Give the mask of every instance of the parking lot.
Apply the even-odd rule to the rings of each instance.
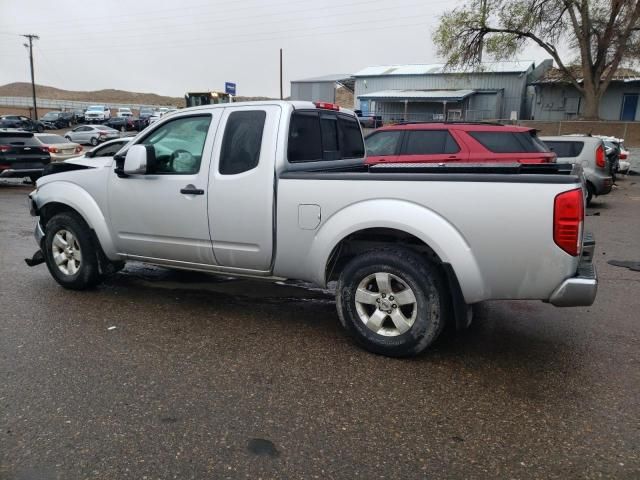
[[[590,308],[559,309],[539,302],[498,302],[479,305],[470,330],[440,340],[434,348],[415,359],[398,360],[372,355],[353,345],[340,328],[331,293],[296,284],[274,284],[180,272],[132,264],[95,291],[69,292],[56,285],[43,265],[29,269],[22,260],[36,251],[25,197],[31,188],[16,181],[0,181],[0,237],[3,247],[0,262],[2,317],[0,324],[0,479],[334,478],[638,478],[640,474],[640,431],[638,397],[640,386],[640,328],[638,324],[640,272],[607,264],[608,260],[640,261],[640,176],[622,178],[614,193],[596,200],[587,217],[587,229],[595,232],[600,283],[597,302]]]

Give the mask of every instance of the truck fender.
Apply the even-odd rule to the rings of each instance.
[[[73,183],[64,181],[56,181],[39,187],[36,196],[36,203],[39,211],[49,203],[58,203],[68,206],[80,214],[83,219],[95,233],[102,248],[106,256],[111,260],[119,260],[121,259],[116,250],[114,242],[103,213],[91,195],[82,188]]]
[[[387,228],[405,232],[419,239],[434,251],[443,263],[450,265],[458,280],[466,303],[475,303],[486,298],[485,287],[478,264],[470,247],[461,232],[439,214],[421,205],[404,200],[394,199],[376,199],[354,203],[339,211],[323,222],[312,243],[307,260],[314,277],[314,281],[321,285],[326,285],[326,267],[335,248],[346,237],[359,231],[374,228]]]

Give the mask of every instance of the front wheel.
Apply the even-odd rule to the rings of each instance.
[[[90,140],[90,144],[93,146],[97,146],[98,145],[98,141],[97,137],[92,137]]]
[[[38,133],[43,133],[44,131],[44,126],[40,124],[36,126],[36,129]]]
[[[340,275],[336,297],[339,318],[342,324],[355,340],[366,349],[375,353],[395,357],[405,357],[419,354],[432,344],[441,332],[447,319],[448,300],[444,280],[438,270],[423,257],[410,250],[402,249],[377,249],[357,256],[348,263]]]
[[[59,284],[68,289],[81,290],[95,286],[101,279],[97,253],[89,227],[79,215],[69,212],[54,215],[47,223],[45,228],[46,232],[43,245],[45,260],[50,273]]]

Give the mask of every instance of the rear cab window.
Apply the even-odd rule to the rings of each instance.
[[[360,128],[356,117],[338,112],[319,110],[298,110],[293,113],[291,117],[288,142],[288,159],[290,163],[355,159],[364,158],[365,149]]]
[[[534,131],[517,132],[501,131],[469,131],[468,134],[488,150],[494,153],[530,153],[549,152],[549,148],[542,142],[537,137]]]

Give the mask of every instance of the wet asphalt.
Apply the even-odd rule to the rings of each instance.
[[[33,220],[28,214],[25,197],[31,188],[0,180],[0,476],[1,480],[313,478],[357,479],[398,478],[513,479],[640,478],[640,272],[609,265],[607,260],[640,261],[640,177],[627,177],[613,194],[596,200],[586,224],[596,235],[600,289],[596,303],[590,308],[560,309],[538,302],[491,302],[479,306],[471,329],[443,339],[426,354],[411,360],[388,359],[361,351],[341,331],[330,293],[297,285],[276,284],[190,274],[132,264],[92,292],[65,291],[54,282],[43,265],[29,269],[22,259],[34,253]]]

